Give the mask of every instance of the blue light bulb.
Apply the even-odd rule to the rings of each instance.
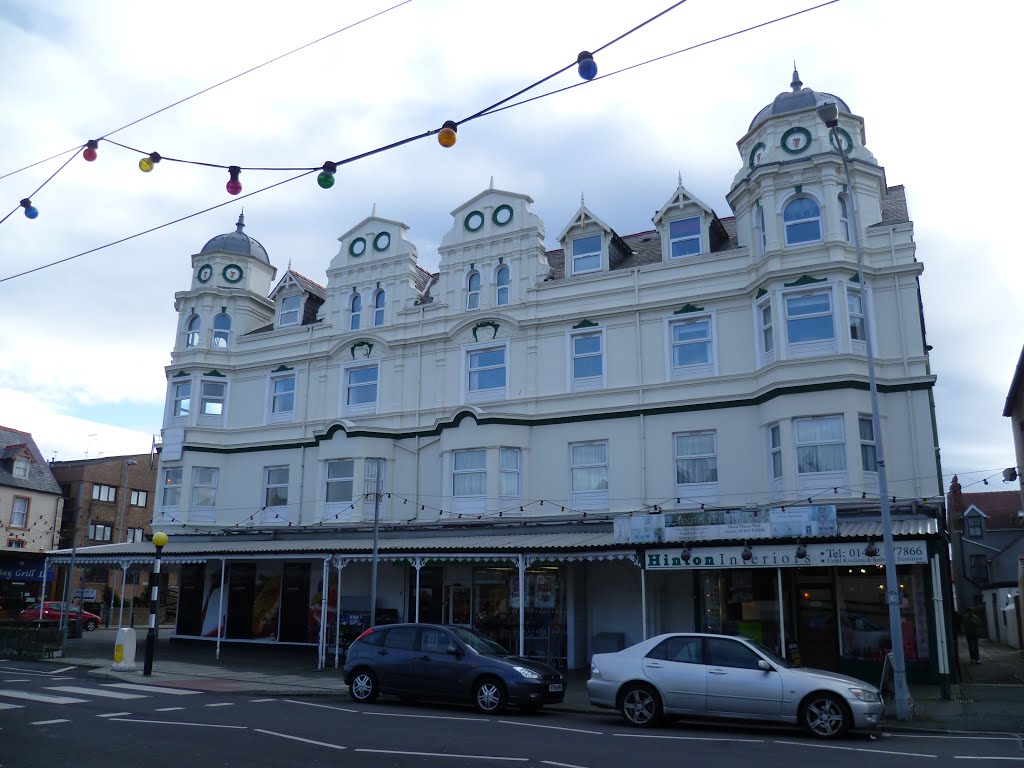
[[[30,199],[27,198],[20,201],[20,205],[24,208],[24,213],[27,218],[34,219],[38,217],[38,210],[31,203]]]
[[[592,80],[596,76],[598,69],[591,53],[587,51],[581,51],[578,56],[578,71],[581,77],[586,80]]]

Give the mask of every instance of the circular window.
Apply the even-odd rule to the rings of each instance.
[[[837,127],[834,132],[830,130],[829,135],[830,142],[832,146],[838,149],[839,148],[836,143],[836,133],[839,134],[842,145],[842,150],[844,154],[848,154],[852,151],[853,142],[851,136],[846,130]]]
[[[349,250],[350,254],[357,257],[362,255],[365,253],[367,245],[365,238],[360,237],[353,240],[350,245]]]
[[[465,217],[464,225],[467,230],[473,232],[480,230],[484,222],[484,215],[479,211],[473,211]]]
[[[748,167],[752,170],[761,163],[761,159],[766,149],[764,142],[758,142],[752,149],[749,156]]]
[[[374,249],[377,251],[384,251],[389,247],[391,239],[389,233],[383,232],[377,235],[373,241]]]
[[[790,154],[798,154],[806,150],[809,146],[812,140],[812,135],[806,128],[800,127],[794,127],[787,130],[783,135],[780,143],[783,150]]]
[[[492,219],[494,223],[500,226],[507,225],[513,219],[513,209],[508,204],[504,204],[497,207],[492,214]]]

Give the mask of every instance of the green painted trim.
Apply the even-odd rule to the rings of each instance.
[[[705,308],[699,307],[690,303],[688,303],[681,307],[672,314],[677,315],[690,313],[697,312],[703,312]]]
[[[212,278],[213,272],[213,267],[209,264],[203,264],[197,272],[197,278],[199,282],[204,283],[208,282]]]
[[[755,161],[755,157],[756,153],[760,150],[766,150],[766,145],[762,142],[758,142],[751,150],[748,157],[748,167],[753,171],[756,165]]]
[[[755,296],[755,300],[762,298],[764,296],[768,295],[768,293],[764,288],[760,288]]]
[[[853,141],[851,136],[847,131],[842,128],[836,127],[834,131],[836,131],[841,135],[845,142],[843,153],[849,155],[853,147]],[[829,130],[829,137],[830,143],[834,148],[839,149],[835,141],[834,132]]]
[[[711,403],[700,403],[688,405],[658,406],[573,416],[557,416],[536,418],[497,416],[493,417],[479,416],[467,410],[458,411],[455,415],[431,428],[400,431],[373,430],[358,428],[347,430],[344,425],[337,423],[331,425],[325,432],[305,441],[241,447],[184,446],[183,450],[199,453],[227,454],[260,452],[318,446],[323,441],[331,440],[341,430],[348,438],[365,437],[394,440],[434,437],[449,429],[457,428],[465,418],[472,418],[480,425],[543,426],[611,420],[704,411],[712,411],[761,405],[778,397],[826,391],[849,390],[869,391],[868,382],[845,381],[816,385],[794,385],[771,390],[756,397]],[[918,391],[932,391],[934,384],[928,381],[907,384],[878,386],[878,392],[885,394]]]
[[[794,188],[796,194],[802,194],[802,185],[796,185]]]
[[[511,223],[514,216],[514,212],[511,206],[507,204],[502,204],[496,208],[492,213],[492,220],[495,225],[500,226],[505,226]],[[508,219],[504,221],[499,221],[499,212],[503,211],[508,211]]]
[[[367,245],[365,238],[359,237],[351,241],[349,248],[349,254],[354,257],[359,257],[365,254]],[[360,251],[356,251],[357,243],[360,247]]]
[[[172,374],[171,378],[177,378],[188,377],[191,375],[188,371],[182,370],[175,374]]]
[[[294,368],[287,366],[282,364],[277,368],[271,371],[272,375],[273,374],[290,371],[294,370]]]
[[[787,153],[793,155],[802,153],[808,149],[812,141],[812,135],[808,129],[801,127],[794,127],[787,130],[782,136],[780,142],[781,148]],[[799,134],[803,136],[805,140],[803,146],[793,149],[788,148],[787,140],[794,134]]]
[[[860,283],[859,276],[859,275],[855,273],[849,280],[849,282],[858,284]]]
[[[366,357],[368,358],[372,354],[372,350],[375,345],[371,342],[366,340],[361,340],[354,343],[350,349],[351,359],[356,360],[356,348],[366,347],[367,349]]]
[[[391,237],[389,232],[381,232],[374,237],[373,244],[374,250],[380,252],[387,250],[391,243]],[[387,243],[381,246],[379,241],[383,238],[387,238]]]
[[[474,338],[474,341],[479,341],[478,336],[478,332],[481,328],[488,327],[493,328],[493,333],[492,340],[496,339],[496,336],[500,326],[497,322],[491,321],[482,321],[476,324],[472,329],[472,334]]]
[[[482,212],[478,210],[474,210],[467,214],[464,219],[464,228],[470,232],[476,232],[480,230],[485,222],[485,218]],[[470,226],[470,217],[479,216],[480,222],[476,227]]]
[[[788,283],[784,283],[784,287],[795,287],[820,283],[827,282],[827,278],[820,278],[816,279],[807,275],[803,275],[795,281]]]
[[[202,375],[208,377],[213,377],[226,378],[225,374],[221,373],[215,369],[210,371],[209,371]]]
[[[588,319],[584,319],[577,324],[572,327],[574,329],[580,329],[593,327],[597,327],[599,324]]]
[[[222,271],[222,275],[227,282],[234,284],[241,281],[244,275],[244,271],[240,265],[232,263],[225,266]],[[228,278],[228,272],[233,268],[238,270],[238,277],[234,279]]]

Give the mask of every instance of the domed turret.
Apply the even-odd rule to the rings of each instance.
[[[816,92],[809,88],[804,88],[797,71],[794,67],[791,91],[780,93],[773,102],[767,105],[755,115],[748,129],[748,133],[769,118],[774,116],[817,106],[822,101],[832,100],[836,102],[842,112],[850,113],[851,111],[844,100],[835,95],[823,92]]]
[[[212,238],[205,244],[200,252],[201,254],[220,253],[226,253],[251,257],[267,264],[271,264],[268,255],[264,247],[258,241],[244,233],[244,213],[241,213],[234,232],[219,235]]]

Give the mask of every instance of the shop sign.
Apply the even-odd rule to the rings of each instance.
[[[756,545],[751,547],[751,559],[743,560],[743,547],[735,546],[714,547],[674,548],[648,550],[643,554],[646,570],[712,569],[717,568],[760,568],[874,565],[883,565],[885,561],[879,546],[879,555],[872,557],[864,553],[870,542],[844,542],[836,544],[806,544],[806,557],[797,558],[795,544],[773,545]],[[894,542],[895,558],[898,565],[920,564],[927,562],[926,544],[923,540]]]
[[[838,530],[835,505],[808,505],[762,510],[678,511],[615,517],[614,522],[614,542],[624,544],[726,540],[744,540],[764,538],[811,537],[837,536]]]
[[[97,589],[93,588],[79,588],[76,593],[76,596],[83,601],[95,601],[97,598]]]
[[[24,582],[30,582],[42,581],[44,577],[44,570],[41,564],[37,566],[31,565],[8,566],[4,565],[0,565],[0,580]],[[54,578],[54,569],[51,569],[46,572],[46,580],[51,582]]]

